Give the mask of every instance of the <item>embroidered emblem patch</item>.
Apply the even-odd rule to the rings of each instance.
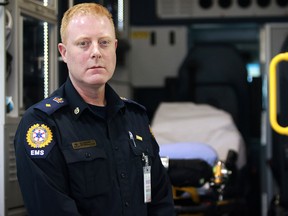
[[[53,137],[52,132],[49,127],[43,124],[35,124],[31,126],[27,132],[26,137],[27,142],[30,147],[35,148],[43,148],[51,143]]]

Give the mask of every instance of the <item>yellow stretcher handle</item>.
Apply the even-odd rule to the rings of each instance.
[[[277,80],[276,76],[277,68],[278,63],[282,61],[288,61],[288,52],[284,53],[281,53],[277,55],[272,59],[270,63],[269,78],[269,106],[270,112],[269,114],[271,127],[278,133],[283,135],[287,135],[288,137],[288,126],[284,127],[279,125],[277,119]]]

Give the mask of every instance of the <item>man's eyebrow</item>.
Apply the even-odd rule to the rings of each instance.
[[[76,38],[76,42],[78,40],[88,39],[91,39],[91,37],[86,36],[82,35],[84,36],[80,36]]]

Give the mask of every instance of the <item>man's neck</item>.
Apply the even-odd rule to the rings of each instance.
[[[105,85],[94,87],[96,86],[94,86],[90,88],[87,85],[86,87],[82,86],[75,85],[73,84],[76,90],[86,103],[97,106],[106,106],[105,91]]]

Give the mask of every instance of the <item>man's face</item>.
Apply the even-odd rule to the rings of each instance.
[[[107,17],[90,15],[75,15],[70,22],[67,27],[65,35],[66,41],[58,45],[59,52],[60,52],[64,62],[67,63],[70,77],[74,85],[77,85],[78,87],[89,86],[101,87],[111,78],[114,72],[116,64],[116,53],[117,41],[115,38],[115,34],[113,26]]]

